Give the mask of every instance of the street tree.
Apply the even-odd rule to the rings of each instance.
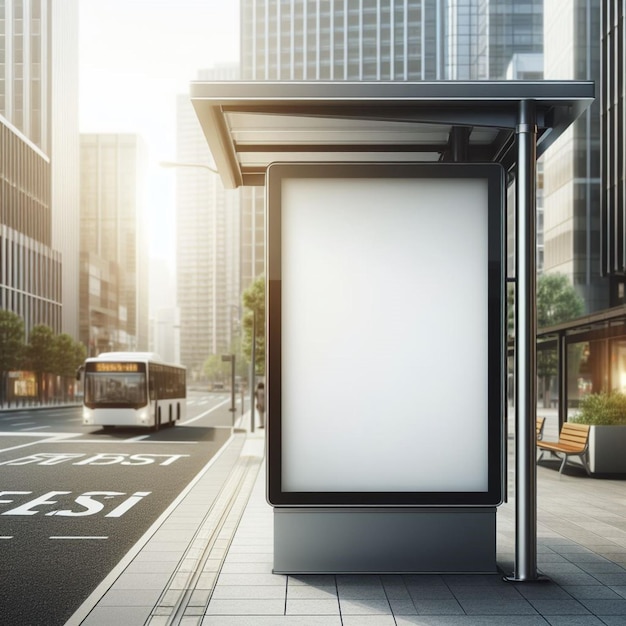
[[[582,298],[577,292],[566,276],[561,274],[544,274],[537,280],[537,325],[539,329],[566,322],[579,317],[584,312],[584,303]],[[550,403],[550,379],[557,373],[558,361],[558,355],[554,349],[539,349],[537,353],[537,375],[542,380],[543,390],[544,407],[548,407]]]
[[[243,302],[245,310],[243,317],[243,346],[244,352],[248,355],[251,361],[253,333],[253,326],[256,330],[255,343],[255,371],[264,374],[265,368],[265,275],[260,275],[243,294]]]
[[[210,382],[224,382],[230,371],[231,363],[223,361],[221,355],[212,354],[205,360],[203,367],[203,372]]]
[[[52,372],[65,378],[75,378],[76,372],[79,366],[84,362],[86,355],[86,347],[81,343],[75,342],[71,336],[65,333],[63,333],[54,337],[53,353],[54,368]],[[67,400],[67,384],[63,384],[63,400]]]
[[[51,328],[45,325],[36,325],[31,330],[26,350],[26,361],[29,369],[35,372],[37,380],[38,398],[39,402],[43,402],[44,398],[44,378],[45,374],[54,372],[56,363],[55,337]]]
[[[4,406],[7,396],[7,390],[8,372],[14,370],[19,369],[24,351],[24,325],[23,321],[19,316],[12,312],[7,310],[0,310],[0,407]]]

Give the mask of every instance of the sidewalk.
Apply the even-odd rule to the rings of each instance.
[[[265,501],[264,430],[251,434],[239,429],[207,471],[181,496],[68,622],[68,626],[142,625],[227,626],[498,626],[505,625],[604,626],[626,625],[626,480],[591,479],[580,470],[568,467],[559,479],[557,462],[538,465],[538,562],[540,571],[550,579],[546,582],[513,584],[502,581],[502,575],[365,575],[285,576],[272,574],[273,528],[272,508]],[[505,575],[513,571],[515,543],[514,464],[509,458],[509,502],[499,508],[497,518],[497,563]],[[215,500],[214,506],[207,509],[206,503]]]

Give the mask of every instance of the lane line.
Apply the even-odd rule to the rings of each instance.
[[[216,410],[225,404],[226,404],[231,400],[228,398],[214,407],[189,420],[184,421],[179,423],[182,425],[186,425],[192,423]]]
[[[32,441],[28,443],[14,446],[8,448],[0,449],[0,454],[6,452],[31,446],[37,445],[43,443],[52,443],[61,442],[68,437],[79,437],[79,434],[74,435],[65,433],[51,433],[45,435],[44,438],[38,439],[36,441]],[[35,437],[39,435],[35,434],[17,433],[9,433],[8,435],[18,436],[18,435]],[[3,435],[6,433],[0,433]]]
[[[14,538],[13,536],[0,536],[0,540],[10,540]]]
[[[146,439],[151,435],[147,434],[145,435],[141,435],[131,438],[124,440],[124,442],[136,442],[141,441]]]
[[[42,430],[51,428],[51,426],[45,425],[47,426],[42,426],[27,428],[23,428],[22,431],[31,431]]]

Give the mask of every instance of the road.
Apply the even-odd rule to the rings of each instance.
[[[0,608],[1,623],[8,625],[62,625],[218,451],[231,436],[230,395],[193,393],[189,394],[186,421],[156,432],[137,429],[116,429],[109,431],[81,426],[79,407],[0,412]]]

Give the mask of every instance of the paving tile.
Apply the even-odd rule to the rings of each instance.
[[[277,616],[284,615],[285,609],[285,603],[283,599],[254,599],[250,600],[244,599],[216,599],[211,601],[206,610],[206,615],[229,615],[234,616],[255,615],[270,615]]]
[[[387,597],[384,589],[382,585],[374,586],[362,585],[338,585],[338,594],[340,599],[344,600],[370,599],[378,601],[386,601]]]
[[[573,597],[579,600],[586,599],[618,599],[623,596],[616,590],[620,588],[612,588],[599,585],[589,585],[577,586],[567,586],[563,587],[563,591],[569,594]],[[626,591],[626,587],[624,587],[625,593]]]
[[[530,601],[535,610],[544,616],[553,615],[575,615],[588,614],[590,611],[580,602],[573,598],[568,599],[553,599],[547,600],[535,599]]]
[[[288,615],[340,615],[338,599],[290,599],[288,596],[287,600],[285,613]]]
[[[286,583],[286,577],[282,575],[277,575],[266,573],[240,573],[236,574],[220,573],[218,580],[218,585],[276,585],[285,587]]]
[[[314,574],[312,575],[288,575],[288,582],[289,586],[295,585],[330,586],[336,587],[335,575],[320,575]]]
[[[396,617],[396,622],[397,626],[503,626],[503,617],[499,616],[489,616],[483,615],[477,616],[463,615],[449,616],[435,615],[420,615],[416,616],[400,616]],[[546,626],[546,622],[543,617],[538,615],[532,616],[514,616],[506,616],[505,626]]]
[[[395,626],[396,622],[391,615],[342,615],[342,622],[343,626]]]
[[[81,626],[111,626],[111,624],[144,624],[150,615],[152,606],[146,607],[126,607],[96,606],[89,614],[83,622]]]
[[[498,598],[493,600],[485,599],[458,599],[459,603],[463,611],[468,614],[479,615],[530,615],[538,613],[531,604],[523,599],[512,601]]]
[[[599,616],[614,616],[619,615],[624,616],[625,622],[626,624],[626,599],[585,599],[580,601],[592,614]]]
[[[550,616],[546,616],[545,619],[550,626],[606,626],[606,622],[601,620],[597,617],[589,614],[590,615],[570,615]]]
[[[220,585],[215,587],[212,596],[212,600],[222,599],[280,599],[285,600],[285,588],[280,586],[272,585],[255,586],[249,585]]]
[[[413,603],[418,615],[456,615],[465,614],[460,604],[454,599],[426,600],[415,600],[414,598]]]
[[[342,626],[342,621],[340,616],[271,616],[271,617],[259,615],[247,616],[221,616],[211,615],[205,617],[201,626]]]
[[[105,606],[128,607],[137,606],[142,607],[155,605],[159,599],[161,592],[159,589],[148,589],[150,590],[136,589],[132,590],[126,589],[119,589],[113,588],[108,591],[99,602],[99,606]]]
[[[287,589],[287,597],[290,599],[333,599],[338,600],[337,591],[335,586],[325,586],[289,585]]]
[[[454,599],[454,595],[450,589],[446,586],[441,585],[423,586],[418,587],[409,584],[408,589],[409,594],[414,601],[421,600],[450,599]]]
[[[149,590],[158,589],[163,590],[166,586],[170,578],[168,574],[163,572],[159,573],[132,573],[124,572],[117,580],[114,585],[114,589],[131,590]]]
[[[340,592],[339,601],[340,610],[342,615],[358,615],[371,614],[382,615],[391,614],[391,608],[389,602],[385,599],[381,600],[373,599],[343,599]]]
[[[414,604],[410,599],[406,600],[393,598],[389,598],[389,603],[393,614],[397,616],[398,615],[411,615],[418,614]]]

